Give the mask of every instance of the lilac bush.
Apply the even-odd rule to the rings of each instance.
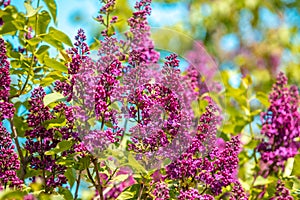
[[[215,62],[204,51],[204,46],[197,41],[193,49],[185,54],[189,64],[186,70],[182,70],[182,59],[177,53],[171,53],[162,59],[151,37],[151,28],[147,20],[151,12],[151,0],[141,0],[136,2],[132,15],[127,21],[129,29],[122,35],[116,27],[120,22],[116,7],[120,6],[116,0],[103,0],[99,13],[95,18],[103,27],[100,38],[92,45],[88,46],[86,32],[79,28],[73,45],[66,34],[49,25],[50,20],[56,21],[56,1],[43,0],[48,9],[40,11],[39,2],[36,9],[30,2],[25,2],[26,13],[18,12],[15,7],[9,5],[9,1],[1,2],[5,7],[0,13],[1,21],[0,34],[18,36],[19,40],[18,49],[6,39],[0,39],[0,199],[139,199],[157,199],[202,200],[225,199],[235,200],[258,199],[299,199],[300,172],[298,168],[300,142],[299,88],[294,85],[288,87],[288,80],[284,73],[280,72],[269,96],[251,87],[252,81],[250,76],[242,77],[240,86],[235,87],[231,85],[227,71],[218,72],[223,80],[222,85],[216,74],[218,69]],[[253,132],[253,124],[260,114],[263,125]],[[50,47],[57,49],[57,57],[51,58]],[[258,105],[252,103],[253,99],[259,101]],[[96,48],[97,54],[92,54]],[[9,30],[7,24],[12,25]]]
[[[299,95],[298,88],[294,85],[287,87],[287,78],[282,72],[278,74],[276,82],[273,86],[272,92],[269,97],[270,106],[266,112],[261,113],[261,116],[263,123],[261,134],[265,135],[266,139],[259,144],[257,148],[258,152],[260,152],[262,164],[261,172],[265,177],[270,173],[276,173],[280,170],[284,170],[287,159],[293,157],[298,154],[298,151],[300,147],[300,142],[295,139],[299,138],[300,132],[300,115],[298,110],[299,102]]]

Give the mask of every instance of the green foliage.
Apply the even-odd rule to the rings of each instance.
[[[50,12],[54,22],[58,21],[57,20],[56,18],[57,14],[57,8],[56,1],[54,0],[44,0],[45,3]]]
[[[60,142],[59,142],[56,147],[52,149],[49,151],[45,152],[45,155],[56,155],[70,149],[73,144],[72,140],[64,140]]]
[[[299,11],[300,1],[287,2],[278,0],[274,1],[239,1],[225,0],[219,1],[196,0],[190,1],[168,0],[156,0],[157,4],[170,5],[179,2],[185,5],[188,10],[188,17],[177,23],[172,27],[153,28],[151,36],[158,50],[164,50],[176,53],[184,58],[186,54],[191,48],[195,40],[201,40],[217,62],[221,64],[226,61],[232,61],[235,66],[232,70],[222,70],[215,79],[223,84],[224,88],[218,94],[209,94],[221,107],[224,120],[219,132],[219,137],[227,141],[234,135],[240,135],[243,145],[239,157],[239,166],[238,177],[243,187],[252,199],[257,199],[260,194],[265,191],[262,199],[268,199],[275,194],[277,180],[282,180],[291,192],[295,199],[300,199],[300,154],[288,160],[284,171],[270,175],[266,178],[258,174],[260,163],[260,156],[256,148],[263,139],[259,133],[261,126],[257,119],[262,111],[266,111],[270,104],[268,94],[273,83],[276,70],[272,58],[280,57],[285,50],[299,59],[299,44],[290,41],[299,31],[299,27],[285,27],[284,24],[270,29],[262,26],[260,15],[261,9],[266,8],[275,15],[280,17],[285,8],[294,8]],[[31,1],[25,1],[24,5],[25,13],[21,12],[14,6],[10,5],[0,10],[0,17],[5,22],[0,28],[0,36],[6,37],[11,36],[17,41],[17,45],[8,40],[6,46],[10,64],[10,72],[16,80],[11,85],[9,101],[13,103],[16,111],[13,117],[9,122],[12,128],[12,137],[24,138],[25,132],[29,130],[26,113],[29,109],[29,95],[33,88],[38,85],[49,88],[52,92],[43,99],[44,106],[48,106],[52,110],[55,105],[66,100],[66,96],[53,91],[55,80],[67,80],[68,69],[66,63],[72,60],[65,50],[73,45],[71,40],[67,34],[57,28],[57,0],[42,0],[46,6],[34,6]],[[61,141],[53,148],[43,154],[57,158],[57,164],[66,167],[65,175],[72,190],[61,187],[47,195],[42,183],[38,182],[34,183],[22,190],[5,190],[0,192],[0,199],[22,199],[28,193],[33,193],[40,199],[74,199],[73,190],[77,187],[78,179],[92,187],[96,185],[111,188],[129,178],[129,174],[116,174],[120,167],[129,167],[133,172],[136,183],[123,191],[116,199],[138,199],[140,191],[143,185],[142,198],[149,194],[153,188],[150,184],[154,171],[148,170],[143,166],[147,160],[137,161],[134,155],[126,150],[126,140],[105,150],[100,159],[94,158],[87,150],[85,157],[74,152],[65,156],[64,152],[69,151],[77,141],[71,139]],[[111,14],[119,17],[117,23],[107,26],[107,33],[110,37],[116,32],[122,32],[128,29],[127,20],[133,14],[128,1],[118,1]],[[252,28],[261,33],[263,40],[258,42],[250,42],[244,39],[240,24],[241,14],[244,10],[249,12],[252,16],[249,22]],[[31,156],[21,143],[21,150],[19,154],[26,158],[21,164],[23,168],[16,173],[26,179],[41,175],[42,170],[34,170],[29,167]],[[298,85],[300,80],[299,65],[293,58],[282,64],[291,83]],[[226,52],[220,45],[223,36],[234,33],[238,38],[239,46],[236,52]],[[47,120],[41,125],[48,130],[68,125],[65,116],[60,114],[51,120]],[[203,114],[208,103],[200,100],[192,102],[193,113],[197,119]],[[97,33],[89,46],[92,51],[100,48],[101,44]],[[240,85],[233,87],[229,80],[236,74],[243,74]],[[103,173],[109,177],[110,182],[94,183],[97,179],[97,173]],[[176,184],[170,187],[171,198],[176,199],[179,191]],[[82,199],[92,199],[95,194],[91,191],[81,191]],[[117,102],[110,104],[110,108],[122,112]],[[96,125],[97,119],[93,118],[87,122],[92,126]],[[112,128],[114,124],[105,121],[105,128]],[[25,49],[22,53],[16,50],[19,46]],[[205,13],[205,6],[211,10],[209,14]],[[61,138],[61,133],[55,131],[56,136]],[[227,187],[223,193],[229,192],[231,188]],[[249,53],[244,56],[243,50]]]

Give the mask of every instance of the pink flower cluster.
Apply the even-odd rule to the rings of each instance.
[[[11,136],[10,134],[3,125],[2,121],[5,119],[9,119],[13,117],[15,109],[12,104],[8,102],[10,88],[10,84],[9,63],[8,59],[6,55],[6,47],[3,39],[0,37],[0,162],[0,190],[5,189],[9,187],[18,187],[24,182],[16,176],[16,172],[20,167],[20,161],[18,160],[18,156],[15,152],[15,148],[12,142]]]
[[[287,88],[287,78],[282,72],[278,74],[276,83],[273,85],[273,89],[269,97],[269,100],[271,104],[267,112],[262,112],[261,117],[263,124],[261,132],[267,138],[261,142],[257,148],[261,155],[262,165],[262,174],[266,176],[271,173],[275,173],[284,168],[287,159],[293,157],[297,154],[300,147],[300,142],[294,139],[299,138],[300,134],[300,114],[298,109],[299,103],[299,95],[298,88],[294,85]]]
[[[180,180],[183,188],[179,197],[182,196],[182,199],[187,198],[187,199],[198,198],[202,199],[198,193],[198,191],[194,192],[196,190],[190,190],[190,186],[195,185],[192,183],[196,182],[201,184],[204,192],[207,190],[214,196],[221,194],[222,188],[227,186],[236,181],[236,171],[238,167],[239,140],[238,137],[233,137],[228,143],[227,141],[224,149],[220,149],[217,147],[209,148],[206,146],[214,146],[216,143],[216,126],[218,117],[216,115],[216,110],[215,105],[211,104],[207,107],[207,111],[201,116],[197,134],[193,138],[191,147],[176,160],[174,161],[166,167],[167,178],[173,180]],[[211,196],[207,196],[203,199],[213,199]]]
[[[277,183],[276,189],[275,196],[271,197],[270,200],[294,200],[294,198],[290,195],[290,191],[285,187],[281,180],[280,179]]]

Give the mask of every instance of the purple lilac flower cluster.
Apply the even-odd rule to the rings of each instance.
[[[132,14],[134,15],[127,21],[130,27],[129,31],[125,33],[126,40],[120,40],[122,48],[121,48],[124,54],[128,55],[128,65],[124,69],[125,72],[123,93],[125,93],[126,98],[128,95],[134,93],[135,88],[150,82],[151,78],[155,76],[152,68],[154,68],[159,59],[159,54],[154,48],[154,44],[150,37],[150,26],[148,25],[147,18],[151,11],[151,7],[150,6],[151,0],[142,0],[136,2],[135,7],[136,11]]]
[[[280,169],[284,169],[285,161],[289,158],[293,157],[297,154],[300,147],[300,142],[295,140],[297,138],[300,136],[300,114],[298,110],[299,101],[299,97],[298,88],[294,85],[287,88],[287,78],[284,73],[280,72],[277,77],[277,82],[273,85],[273,89],[269,97],[269,100],[271,104],[267,112],[264,112],[260,115],[263,122],[261,133],[266,136],[265,140],[261,142],[257,148],[261,155],[262,166],[263,166],[261,173],[265,176],[272,172],[277,173]]]
[[[0,71],[1,69],[0,78],[0,99],[3,101],[7,101],[9,94],[10,85],[9,66],[9,62],[6,55],[6,48],[4,40],[1,37],[0,40]]]
[[[142,63],[148,64],[157,62],[159,58],[159,53],[154,50],[154,44],[150,37],[150,27],[147,21],[147,16],[151,14],[151,9],[150,5],[152,0],[142,0],[136,2],[135,7],[136,11],[134,12],[132,17],[128,21],[130,28],[130,32],[127,33],[127,38],[130,42],[131,50],[128,61],[130,65],[135,66],[139,65]]]
[[[0,190],[5,189],[8,187],[20,187],[23,182],[23,181],[18,178],[16,174],[16,170],[19,170],[20,166],[20,163],[18,159],[18,155],[15,153],[14,148],[15,148],[12,142],[10,135],[4,127],[3,126],[1,121],[0,123],[0,151],[1,149],[0,156],[1,163],[0,166]]]
[[[121,98],[121,94],[119,77],[123,74],[122,70],[123,66],[119,60],[123,55],[117,45],[118,40],[113,37],[105,36],[104,40],[101,42],[101,46],[98,52],[99,59],[95,62],[92,61],[84,63],[77,78],[76,82],[81,81],[76,86],[77,91],[82,91],[79,96],[88,93],[85,88],[90,88],[91,95],[82,98],[87,102],[91,101],[87,107],[90,107],[92,112],[86,112],[89,119],[95,117],[101,124],[100,130],[90,131],[83,139],[86,145],[88,145],[91,150],[95,147],[101,147],[100,150],[105,149],[109,144],[118,142],[124,130],[118,126],[118,111],[110,106],[113,104],[118,102]],[[78,86],[83,82],[87,83],[87,87],[80,86],[78,90]],[[108,122],[112,126],[106,126]],[[87,81],[83,80],[88,77]]]
[[[179,196],[178,195],[178,200],[214,200],[214,197],[212,195],[206,194],[203,195],[199,194],[198,190],[197,190],[193,188],[192,189],[186,190],[181,190]]]
[[[79,29],[77,34],[75,37],[76,42],[74,43],[75,47],[74,47],[67,51],[67,52],[71,57],[72,61],[69,64],[68,69],[68,73],[71,75],[78,73],[78,71],[82,63],[86,59],[88,54],[89,54],[89,48],[85,41],[86,41],[86,37],[84,32],[83,29]]]
[[[245,192],[240,183],[241,182],[236,181],[234,184],[234,186],[231,192],[230,200],[248,200],[248,198]]]
[[[222,193],[222,188],[227,186],[236,181],[236,177],[235,177],[238,164],[239,141],[238,137],[233,137],[228,143],[227,141],[224,149],[218,149],[218,147],[208,148],[208,146],[215,146],[216,142],[216,120],[219,118],[215,115],[217,110],[213,104],[209,104],[205,113],[201,116],[197,134],[194,137],[191,147],[176,160],[174,161],[166,167],[167,178],[174,180],[180,180],[183,192],[189,190],[190,185],[194,185],[195,181],[203,185],[202,191],[210,190],[210,194],[217,196]]]
[[[163,200],[168,199],[170,198],[168,185],[164,182],[163,182],[159,181],[161,182],[156,182],[154,186],[155,187],[152,192],[152,196],[153,195],[155,200]]]
[[[76,123],[79,136],[87,150],[91,151],[102,151],[110,144],[119,141],[119,138],[123,132],[123,130],[117,126],[117,114],[116,110],[110,108],[110,105],[114,103],[120,96],[119,82],[118,78],[122,73],[122,66],[118,58],[123,56],[117,45],[117,39],[112,37],[106,36],[101,42],[101,46],[98,52],[99,58],[95,61],[88,57],[89,52],[89,48],[85,41],[86,39],[83,30],[80,29],[76,37],[75,48],[73,48],[68,52],[72,57],[72,61],[68,64],[69,74],[69,82],[71,83],[56,81],[56,91],[62,92],[66,96],[68,96],[68,101],[73,100],[73,111],[76,118]],[[101,130],[90,130],[93,128],[87,121],[91,119],[95,119],[101,122]],[[110,123],[111,127],[105,127],[105,123]]]
[[[113,32],[109,32],[113,30],[111,25],[117,22],[118,18],[117,16],[112,16],[110,20],[108,19],[106,19],[110,21],[105,21],[104,16],[104,15],[108,17],[109,17],[109,14],[113,11],[116,4],[116,0],[108,0],[103,2],[105,2],[105,3],[100,9],[99,13],[101,13],[96,17],[97,21],[104,25],[106,28],[101,33],[104,37],[113,35],[115,34],[114,30]]]
[[[15,110],[12,104],[8,102],[10,87],[9,62],[6,55],[6,47],[3,39],[0,37],[0,151],[0,158],[1,162],[0,167],[0,190],[9,187],[15,187],[15,186],[19,187],[23,182],[16,176],[16,172],[20,167],[20,163],[18,159],[18,155],[15,153],[10,134],[2,124],[2,120],[12,118]]]
[[[189,82],[190,90],[187,92],[191,92],[193,96],[197,97],[202,94],[208,92],[212,91],[217,92],[221,90],[221,85],[213,80],[213,79],[216,74],[218,68],[214,60],[209,56],[207,52],[205,52],[205,48],[201,41],[196,41],[194,44],[194,48],[186,54],[187,59],[190,63],[186,71],[187,73],[185,76],[187,81]]]
[[[137,87],[127,96],[128,108],[128,117],[135,120],[138,124],[130,129],[132,143],[129,146],[129,150],[132,150],[141,156],[148,159],[153,163],[157,163],[166,158],[170,159],[177,158],[181,153],[187,149],[188,140],[190,140],[191,118],[192,109],[189,105],[190,97],[186,96],[184,82],[178,68],[179,64],[179,60],[175,54],[171,54],[170,56],[167,56],[160,74],[157,72],[152,80]],[[159,156],[161,160],[155,160]]]
[[[10,79],[9,66],[9,62],[6,55],[6,49],[4,41],[1,37],[0,39],[0,121],[2,121],[4,119],[12,118],[15,108],[14,110],[13,104],[9,103],[8,100],[10,88]]]
[[[132,140],[134,141],[129,147],[137,152],[148,151],[153,151],[161,146],[164,147],[169,143],[168,139],[169,137],[173,138],[177,135],[179,126],[180,116],[180,106],[177,100],[172,91],[165,87],[161,85],[157,84],[147,84],[140,87],[133,95],[129,97],[129,103],[137,106],[131,106],[129,112],[130,117],[136,119],[139,124],[132,129],[131,131],[133,134]],[[167,116],[168,116],[166,120],[162,119],[158,120],[163,117],[159,115],[165,111]],[[155,121],[157,123],[155,127],[153,126],[148,126],[148,123]],[[142,148],[139,144],[141,137],[142,139]],[[157,130],[148,130],[152,128]]]
[[[78,72],[82,64],[88,57],[89,52],[89,48],[85,41],[86,37],[83,30],[79,29],[77,34],[75,38],[76,42],[73,44],[76,46],[67,51],[67,53],[71,56],[71,60],[72,61],[67,64],[68,68],[69,78],[69,83],[65,81],[64,82],[58,81],[55,82],[55,90],[61,92],[66,96],[68,96],[68,97],[67,101],[71,101],[73,93],[73,88],[75,83],[76,75]]]
[[[42,180],[44,181],[45,187],[46,192],[64,184],[68,181],[64,175],[66,168],[67,167],[57,164],[57,160],[59,155],[47,155],[46,152],[56,147],[59,142],[70,138],[76,137],[77,134],[72,132],[74,120],[74,117],[72,113],[65,104],[58,104],[56,107],[55,106],[52,113],[49,107],[44,105],[43,100],[46,94],[43,89],[44,88],[39,87],[34,89],[32,93],[31,98],[29,102],[31,106],[29,110],[30,112],[27,119],[28,125],[31,128],[24,133],[27,139],[25,144],[25,148],[32,156],[30,162],[30,167],[35,170],[42,170],[43,174]],[[67,125],[63,127],[59,127],[47,128],[47,123],[50,120],[55,120],[60,115],[55,115],[55,113],[61,113],[63,109],[66,119]],[[58,137],[57,135],[58,131],[62,136],[62,138]],[[66,155],[66,152],[62,152],[62,155]],[[34,182],[36,177],[34,177],[33,180]]]
[[[280,179],[277,183],[276,189],[275,196],[273,196],[273,197],[269,199],[272,200],[294,200],[294,198],[290,195],[290,191],[285,187],[281,180]]]

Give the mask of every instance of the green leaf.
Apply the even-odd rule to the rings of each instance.
[[[50,47],[46,45],[42,45],[42,47],[41,45],[36,53],[36,55],[42,55],[47,52],[47,51]]]
[[[37,34],[37,35],[44,34],[45,34],[49,25],[51,18],[48,12],[44,10],[38,15],[38,30],[36,30]]]
[[[275,181],[277,180],[273,177],[271,177],[263,178],[262,176],[258,176],[256,179],[255,184],[254,182],[254,186],[263,185],[267,185],[274,182]]]
[[[110,25],[112,26],[109,26],[107,30],[107,34],[108,36],[112,36],[115,32],[114,26]]]
[[[19,68],[20,66],[20,61],[18,60],[12,60],[10,63],[12,68]]]
[[[43,78],[40,82],[40,85],[44,87],[45,86],[47,86],[51,85],[54,81],[54,79],[50,77],[45,77],[47,78]]]
[[[135,193],[133,192],[127,191],[125,191],[121,193],[117,198],[117,200],[121,200],[132,199],[134,197]]]
[[[64,49],[63,44],[59,41],[54,39],[51,35],[47,34],[48,35],[43,36],[43,41],[44,41],[51,45],[57,49],[60,50]]]
[[[286,163],[283,175],[283,177],[287,177],[291,175],[293,168],[295,158],[291,157],[293,158],[288,158],[287,162]]]
[[[35,46],[40,43],[42,39],[38,37],[35,37],[29,40],[26,41],[32,46]]]
[[[45,60],[44,61],[45,65],[59,71],[67,73],[68,71],[67,66],[66,66],[63,64],[59,62],[54,59],[47,57],[43,59]]]
[[[17,29],[13,22],[5,22],[1,29],[0,30],[0,34],[4,35],[5,34],[12,34],[10,33],[14,34],[15,33],[12,33],[17,31]]]
[[[94,38],[94,42],[89,46],[90,50],[95,50],[100,48],[101,46],[101,45],[100,41],[96,38]]]
[[[81,170],[87,169],[89,167],[90,163],[90,159],[87,155],[86,157],[84,157],[78,160],[80,161],[76,163],[78,163],[78,164],[76,169]]]
[[[260,109],[259,109],[252,111],[250,114],[251,116],[255,116],[261,113],[263,111]]]
[[[300,154],[296,155],[294,158],[293,169],[291,175],[300,176]]]
[[[51,196],[51,200],[65,200],[64,196],[62,195],[56,195],[52,194]],[[72,199],[72,198],[71,197],[71,199]]]
[[[128,174],[121,174],[117,176],[112,179],[112,182],[115,183],[120,183],[126,180],[129,176]]]
[[[23,197],[27,194],[23,191],[17,190],[6,190],[8,191],[3,191],[3,193],[0,193],[0,200],[6,200],[10,199],[19,200],[23,200]]]
[[[65,98],[62,94],[56,92],[54,93],[48,94],[44,97],[43,101],[45,106],[49,105],[51,103],[61,100]]]
[[[262,92],[257,92],[256,97],[265,107],[269,107],[270,105],[268,98],[268,95]]]
[[[55,0],[44,0],[45,3],[50,12],[52,17],[53,17],[54,23],[56,22],[57,10],[57,6]]]
[[[259,140],[251,139],[250,142],[243,146],[246,148],[252,150],[257,147],[257,145],[261,142]]]
[[[57,164],[62,165],[67,167],[71,167],[74,165],[74,161],[75,163],[73,156],[72,158],[68,157],[61,157],[57,160]]]
[[[24,5],[26,9],[27,14],[26,15],[25,17],[31,17],[38,13],[38,11],[43,7],[41,6],[36,9],[33,8],[29,3],[25,2]]]
[[[69,46],[73,46],[71,41],[69,37],[63,32],[56,29],[52,27],[50,27],[49,30],[49,35],[54,39],[68,45]]]
[[[128,165],[134,169],[137,173],[142,173],[146,174],[147,172],[145,168],[135,159],[131,153],[128,156]]]
[[[66,125],[66,119],[63,117],[59,118],[55,118],[50,120],[45,120],[47,121],[43,122],[43,126],[47,128],[48,129],[55,127],[61,127],[65,125]]]
[[[61,188],[61,191],[58,192],[63,195],[65,200],[68,199],[73,199],[73,195],[72,195],[71,191],[65,188]]]
[[[18,137],[24,137],[24,135],[26,131],[27,129],[28,131],[28,124],[26,123],[25,122],[22,118],[15,115],[14,116],[13,121],[17,131]]]
[[[76,173],[75,169],[71,168],[68,168],[65,172],[64,174],[66,177],[68,181],[68,184],[69,182],[71,188],[72,188],[76,180]]]
[[[269,184],[267,188],[268,196],[270,197],[274,195],[276,191],[276,187],[277,183],[275,180],[274,182]]]
[[[73,144],[73,142],[68,140],[64,140],[60,142],[59,142],[55,148],[51,150],[45,152],[45,155],[54,155],[62,152],[67,150],[71,148]]]

